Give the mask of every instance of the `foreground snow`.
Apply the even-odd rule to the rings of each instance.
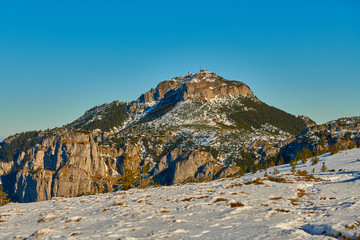
[[[184,239],[334,239],[329,236],[344,236],[354,237],[360,233],[360,156],[360,149],[353,149],[331,156],[321,156],[319,164],[312,166],[311,162],[298,165],[298,169],[310,172],[315,169],[314,176],[324,180],[318,182],[314,181],[295,180],[293,175],[289,175],[290,169],[289,164],[277,167],[281,175],[292,183],[280,183],[263,179],[264,184],[243,184],[257,177],[263,177],[265,172],[259,172],[254,175],[250,174],[234,179],[222,179],[210,182],[144,189],[135,189],[113,193],[72,198],[58,198],[48,201],[24,204],[12,204],[0,207],[0,239],[31,239],[35,238],[56,239],[155,239],[163,238]],[[320,172],[323,160],[327,167],[336,171]],[[272,174],[274,169],[268,169],[268,173]]]

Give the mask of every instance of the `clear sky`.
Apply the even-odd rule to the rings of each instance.
[[[198,73],[200,66],[228,79],[242,81],[249,85],[257,97],[268,104],[277,107],[295,115],[306,115],[320,123],[343,117],[360,115],[359,97],[360,81],[360,1],[332,0],[316,1],[239,0],[205,1],[196,0],[190,1],[173,0],[159,1],[120,1],[65,0],[57,1],[0,0],[0,136],[7,136],[21,131],[45,129],[63,125],[73,121],[91,107],[115,100],[132,101],[161,81],[185,74],[189,71]]]

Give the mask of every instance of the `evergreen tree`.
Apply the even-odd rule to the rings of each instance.
[[[319,158],[318,157],[314,157],[312,160],[312,165],[314,165],[318,164],[319,160]]]
[[[3,187],[4,186],[0,185],[0,206],[2,206],[6,204],[11,200],[9,199],[7,199],[8,193],[7,195],[4,191],[3,193]]]
[[[121,189],[124,190],[126,190],[137,187],[135,186],[138,185],[139,185],[141,180],[141,176],[139,171],[138,168],[136,168],[132,169],[131,167],[127,166],[126,165],[123,171],[123,174],[119,176],[118,183],[122,185]]]
[[[320,172],[326,172],[327,170],[327,168],[324,161],[322,165],[322,166],[320,170],[322,171]]]
[[[279,159],[278,165],[283,165],[285,163],[284,160],[283,156],[281,156],[280,161]]]

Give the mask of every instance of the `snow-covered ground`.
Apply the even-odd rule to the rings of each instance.
[[[291,183],[262,180],[264,184],[243,184],[253,180],[257,177],[263,178],[264,172],[259,172],[254,175],[248,174],[241,178],[223,179],[205,183],[200,183],[144,189],[134,189],[127,191],[72,198],[58,198],[48,201],[24,204],[10,204],[0,208],[0,239],[134,239],[159,239],[163,238],[180,239],[335,239],[330,236],[348,236],[353,238],[360,233],[360,149],[351,149],[332,156],[326,155],[320,158],[318,165],[312,165],[311,161],[305,164],[299,164],[297,169],[315,172],[314,176],[322,181],[306,181],[290,174],[290,165],[277,166],[278,176],[288,179]],[[321,172],[322,161],[330,171]],[[273,174],[274,168],[266,170],[268,174]]]

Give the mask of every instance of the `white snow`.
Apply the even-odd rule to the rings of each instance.
[[[33,203],[13,203],[0,208],[0,239],[117,239],[159,239],[163,238],[178,239],[333,239],[341,234],[353,238],[360,234],[360,224],[356,224],[360,219],[360,149],[352,149],[333,155],[326,154],[320,157],[320,162],[316,165],[312,165],[311,159],[307,164],[298,164],[297,169],[315,172],[314,176],[323,180],[317,182],[313,181],[295,180],[290,171],[291,167],[287,164],[275,167],[280,173],[276,175],[288,179],[292,183],[282,183],[265,180],[263,185],[243,184],[264,175],[264,171],[245,175],[241,178],[221,179],[205,183],[192,183],[184,185],[167,186],[145,189],[134,189],[105,194],[68,198],[54,198],[53,200]],[[330,171],[320,172],[323,161]],[[271,174],[275,168],[269,168],[266,173]]]

